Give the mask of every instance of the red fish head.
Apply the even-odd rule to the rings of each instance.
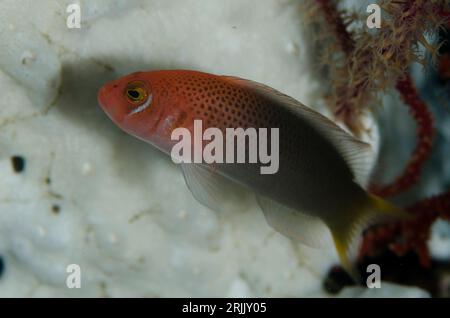
[[[98,91],[98,101],[100,105],[113,122],[125,131],[139,138],[144,138],[151,130],[157,121],[158,116],[161,110],[158,106],[158,93],[153,89],[151,73],[137,72],[107,83]]]

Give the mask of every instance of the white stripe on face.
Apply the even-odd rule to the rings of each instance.
[[[136,108],[129,114],[130,116],[143,111],[150,106],[150,105],[152,101],[152,95],[150,94],[147,98],[147,100],[141,105]]]

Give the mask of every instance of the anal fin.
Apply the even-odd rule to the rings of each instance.
[[[277,231],[290,238],[308,246],[316,248],[328,248],[332,247],[332,241],[330,231],[324,222],[317,217],[304,214],[294,209],[285,206],[271,199],[261,196],[257,196],[257,200],[269,225]]]

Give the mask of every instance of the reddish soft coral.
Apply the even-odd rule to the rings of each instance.
[[[433,197],[422,200],[408,207],[407,210],[413,216],[410,220],[380,225],[371,229],[366,232],[360,251],[360,257],[367,256],[373,257],[387,247],[400,256],[404,255],[409,251],[414,251],[418,254],[420,263],[423,267],[428,267],[430,263],[429,253],[427,245],[427,241],[430,235],[431,225],[439,218],[450,221],[450,191]]]
[[[358,29],[351,33],[347,31],[347,26],[353,22],[354,18],[349,18],[344,22],[342,16],[351,16],[337,10],[337,2],[332,0],[315,0],[315,5],[323,14],[324,23],[328,24],[328,28],[324,28],[320,31],[333,34],[329,38],[334,38],[333,49],[333,53],[327,52],[329,73],[331,80],[331,93],[328,99],[330,105],[337,119],[345,123],[357,136],[364,128],[360,120],[364,112],[378,104],[380,92],[395,85],[398,79],[403,77],[412,62],[416,61],[424,64],[425,60],[417,48],[421,45],[433,54],[437,53],[438,46],[430,45],[425,39],[424,34],[435,30],[445,24],[445,18],[439,15],[441,8],[435,1],[424,0],[406,1],[381,1],[380,6],[387,12],[382,21],[382,27],[374,32],[368,32],[364,29]],[[336,53],[335,47],[339,48],[342,54]]]
[[[423,167],[431,152],[434,133],[433,120],[427,106],[420,98],[407,72],[407,68],[412,61],[425,62],[417,54],[416,49],[421,42],[432,54],[436,54],[437,46],[430,46],[424,39],[423,33],[439,27],[449,22],[448,4],[441,5],[437,2],[424,0],[410,1],[384,1],[382,6],[391,17],[376,37],[364,33],[359,35],[357,42],[347,30],[346,25],[342,20],[342,14],[336,10],[336,3],[331,0],[315,0],[316,5],[322,10],[326,21],[334,34],[340,48],[345,54],[344,60],[339,67],[331,67],[333,97],[330,101],[337,117],[356,133],[359,125],[354,122],[360,116],[364,104],[368,109],[377,91],[387,88],[389,83],[394,83],[417,125],[417,145],[403,173],[390,184],[383,186],[373,186],[372,191],[381,196],[391,196],[403,192],[419,181]],[[431,226],[438,217],[450,220],[450,191],[437,196],[422,200],[406,209],[412,214],[411,220],[380,225],[366,232],[362,246],[360,256],[373,255],[389,246],[398,256],[412,250],[418,253],[421,265],[428,266],[430,261],[427,243],[430,233]]]
[[[328,0],[316,0],[317,5],[319,6],[322,11],[326,21],[330,27],[334,28],[333,29],[332,33],[337,37],[337,41],[340,48],[347,56],[350,55],[354,48],[355,43],[351,34],[347,29],[348,25],[344,23],[342,17],[342,13],[337,10],[336,2]]]

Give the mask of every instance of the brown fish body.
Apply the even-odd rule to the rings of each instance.
[[[173,70],[134,73],[106,85],[99,91],[99,102],[112,120],[124,130],[169,154],[176,143],[171,137],[176,128],[187,128],[191,136],[195,135],[195,120],[201,120],[203,132],[209,128],[218,128],[226,137],[228,128],[267,129],[267,140],[271,140],[272,129],[278,129],[278,144],[279,168],[275,174],[261,174],[261,163],[236,163],[182,164],[183,172],[188,187],[198,200],[213,209],[222,195],[222,179],[238,183],[255,192],[268,223],[281,233],[314,246],[330,230],[344,267],[351,271],[350,258],[356,249],[354,243],[363,229],[375,221],[388,215],[404,215],[402,211],[382,200],[368,194],[362,187],[367,178],[367,158],[371,156],[370,146],[354,138],[323,116],[290,97],[261,84],[233,77],[215,75],[193,71]],[[246,149],[247,159],[250,152]],[[202,143],[203,150],[207,143]]]
[[[164,74],[153,74],[157,80],[152,80],[152,88],[160,91],[159,98],[164,110],[158,123],[150,134],[169,136],[174,128],[183,127],[189,129],[194,135],[193,122],[196,119],[202,120],[204,129],[217,126],[226,135],[225,128],[279,128],[279,171],[273,175],[260,173],[260,165],[247,163],[237,164],[214,164],[214,170],[227,177],[232,179],[256,192],[309,214],[327,217],[320,212],[333,213],[337,206],[348,204],[347,200],[355,200],[361,191],[359,186],[353,181],[354,177],[348,165],[332,144],[317,131],[306,119],[298,115],[292,105],[288,105],[281,100],[261,90],[252,89],[243,81],[232,77],[218,76],[197,72],[178,73],[164,71]],[[166,137],[166,141],[160,143],[159,147],[169,154],[172,144],[168,143]]]

